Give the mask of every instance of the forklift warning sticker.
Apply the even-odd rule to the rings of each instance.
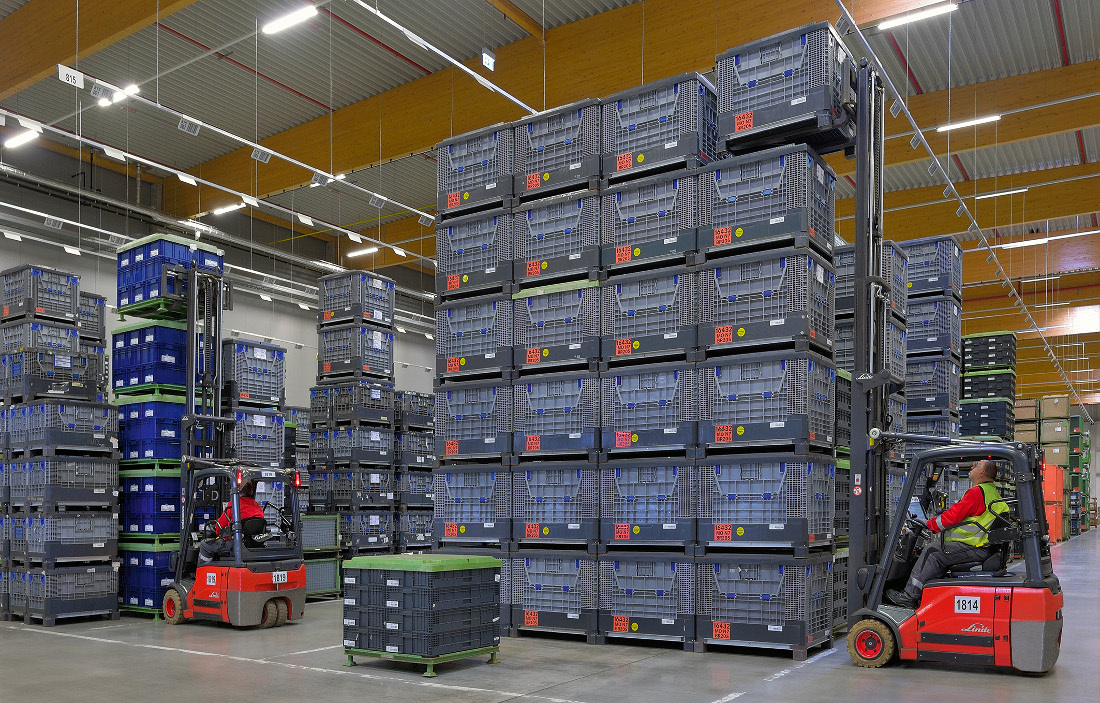
[[[853,486],[852,491],[852,495],[857,497],[861,495],[862,493],[862,487],[857,485],[858,486]]]

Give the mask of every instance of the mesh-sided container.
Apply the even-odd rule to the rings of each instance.
[[[102,347],[86,349],[87,353],[74,355],[59,352],[30,350],[0,355],[0,395],[6,397],[9,403],[23,401],[29,402],[39,397],[69,398],[88,401],[101,399],[103,356]]]
[[[433,394],[399,390],[397,392],[396,402],[399,408],[397,417],[399,424],[410,427],[433,428],[435,423],[433,418],[435,399]]]
[[[687,452],[697,444],[698,399],[697,372],[694,364],[650,364],[642,366],[622,367],[602,374],[602,450],[610,455],[640,451]]]
[[[515,154],[514,167],[515,194],[520,198],[591,185],[600,175],[601,142],[600,137],[600,100],[587,99],[540,113],[515,122],[514,133]]]
[[[443,297],[480,291],[491,292],[510,289],[513,272],[513,215],[509,209],[496,209],[492,211],[475,213],[447,220],[436,227],[436,289]]]
[[[713,85],[699,73],[687,73],[670,77],[625,90],[603,99],[601,106],[603,155],[603,175],[610,178],[631,176],[636,172],[666,167],[674,163],[698,165],[714,158],[716,152],[717,96]]]
[[[512,595],[511,594],[513,553],[503,552],[498,548],[492,547],[446,547],[439,549],[437,553],[465,556],[486,556],[494,558],[501,562],[498,591],[500,603],[500,623],[502,628],[508,628],[511,624]],[[482,591],[485,584],[479,584],[477,590]],[[497,592],[488,591],[494,598]]]
[[[399,503],[404,506],[432,508],[434,504],[434,480],[432,471],[399,470],[396,477],[396,489]]]
[[[282,406],[285,394],[285,359],[286,349],[277,345],[244,339],[222,341],[222,374],[228,385],[228,398],[233,405]]]
[[[718,132],[723,146],[731,150],[750,148],[755,144],[799,141],[829,151],[840,149],[855,137],[855,120],[848,107],[856,102],[857,69],[855,61],[837,32],[829,23],[821,22],[792,29],[727,50],[717,57],[718,109]]]
[[[533,544],[548,543],[595,545],[599,539],[599,472],[596,464],[576,462],[533,462],[513,469],[512,477],[513,495],[513,541]]]
[[[831,638],[833,594],[832,583],[832,554],[817,552],[803,558],[777,554],[735,554],[700,558],[697,563],[696,619],[697,639],[710,644],[727,645],[748,644],[791,649],[799,653]]]
[[[620,183],[604,189],[601,196],[602,212],[600,227],[601,264],[604,269],[630,269],[660,261],[693,258],[698,246],[698,230],[701,220],[698,176],[692,171],[677,171]]]
[[[341,590],[339,561],[336,557],[327,559],[311,559],[304,562],[306,570],[306,595],[339,594]]]
[[[398,546],[403,549],[408,550],[424,549],[432,547],[433,541],[434,512],[430,508],[422,510],[403,510],[397,513],[396,540]]]
[[[852,411],[852,378],[849,372],[839,369],[837,371],[835,404],[836,430],[834,436],[835,444],[839,447],[850,447],[851,437]]]
[[[849,518],[851,498],[850,494],[851,484],[850,459],[838,457],[836,461],[834,500],[834,533],[839,539],[850,535],[850,525]]]
[[[963,398],[991,398],[995,397],[1016,398],[1016,372],[1012,369],[994,369],[992,370],[972,371],[968,370],[961,377],[961,392]]]
[[[887,462],[886,491],[887,524],[893,525],[904,489],[904,485],[906,476],[905,465],[901,463]],[[906,442],[906,449],[913,452],[912,457],[915,453],[940,445],[920,444]]]
[[[833,539],[835,458],[824,455],[759,454],[730,456],[718,461],[699,461],[698,542],[709,547],[760,548],[788,548],[804,551],[810,547],[828,544]]]
[[[701,387],[699,441],[708,448],[717,449],[749,445],[782,445],[832,447],[834,439],[836,373],[831,361],[811,352],[774,352],[746,355],[726,360],[700,363]]]
[[[881,269],[883,278],[889,282],[888,296],[891,310],[898,319],[904,320],[906,316],[908,275],[908,264],[907,257],[902,247],[893,241],[883,240],[881,250]],[[853,244],[834,249],[834,259],[837,275],[836,298],[837,311],[850,313],[854,311],[855,303],[854,293],[855,271],[854,263],[855,253]]]
[[[599,447],[600,407],[600,381],[596,373],[561,372],[519,379],[514,386],[513,454],[524,457],[534,457],[558,454],[593,454]]]
[[[437,187],[438,197],[437,208],[440,215],[454,213],[478,207],[485,207],[511,197],[513,190],[514,133],[511,125],[497,124],[445,140],[436,147],[436,156],[438,163]]]
[[[918,415],[909,414],[906,419],[907,433],[946,438],[960,437],[960,424],[957,414],[942,414]],[[943,445],[910,440],[904,443],[904,457],[911,460],[919,453]]]
[[[1008,439],[1014,437],[1015,425],[1013,410],[1013,401],[1008,398],[993,398],[968,399],[961,402],[961,424],[960,431],[963,436],[993,436]],[[1065,436],[1064,432],[1060,438],[1056,432],[1054,441],[1061,441]]]
[[[328,417],[330,422],[340,425],[350,422],[355,423],[359,422],[388,425],[393,420],[395,399],[395,391],[392,385],[364,380],[353,380],[341,382],[328,388],[330,403]]]
[[[595,556],[573,551],[557,551],[531,550],[520,553],[513,558],[511,567],[512,585],[512,626],[522,629],[538,629],[594,635],[598,626],[598,564]]]
[[[625,552],[601,555],[598,559],[599,573],[599,633],[606,637],[676,641],[684,643],[685,648],[693,645],[695,634],[695,605],[696,567],[694,561],[681,555],[654,553],[636,553]]]
[[[363,425],[355,425],[347,427],[340,427],[328,431],[329,439],[329,453],[335,463],[351,462],[360,464],[389,465],[393,459],[394,432],[390,427]]]
[[[16,405],[9,407],[8,424],[9,439],[12,449],[20,451],[32,449],[69,449],[107,451],[113,448],[118,432],[118,418],[116,408],[107,404],[55,399],[44,399],[28,405]]]
[[[310,451],[311,464],[322,467],[332,461],[330,447],[329,430],[324,430],[318,429],[311,432]]]
[[[49,563],[71,561],[92,561],[111,558],[117,553],[118,515],[108,512],[93,512],[65,511],[59,512],[36,513],[26,517],[12,517],[10,533],[12,559],[27,559]]]
[[[910,298],[928,295],[946,295],[961,299],[962,291],[962,250],[953,236],[948,235],[903,241],[901,246],[908,258],[909,284],[908,293]]]
[[[958,362],[948,354],[907,358],[905,382],[908,412],[945,411],[955,412],[959,407],[960,397],[960,368]]]
[[[545,367],[575,365],[592,366],[600,357],[600,331],[601,307],[599,284],[591,281],[547,285],[513,294],[514,356],[516,368],[536,372]]]
[[[709,264],[700,273],[701,300],[699,338],[704,349],[714,353],[746,346],[808,344],[829,351],[833,348],[835,316],[834,307],[835,273],[827,258],[806,249],[782,249],[739,256]]]
[[[181,518],[181,483],[179,477],[126,477],[120,481],[120,521],[122,531],[127,533],[148,534],[179,533]]]
[[[72,274],[34,265],[20,265],[0,272],[0,281],[3,287],[3,297],[0,303],[0,318],[5,320],[26,315],[60,320],[73,325],[78,318],[79,306],[79,277]]]
[[[612,461],[600,465],[601,484],[600,495],[600,539],[606,545],[627,546],[632,544],[686,547],[694,543],[696,538],[697,471],[694,462],[688,459],[652,459]]]
[[[255,463],[263,466],[282,467],[285,444],[285,434],[283,428],[284,417],[280,410],[250,409],[246,412],[238,410],[234,415],[235,423],[231,432],[227,433],[229,448],[234,458]]]
[[[340,544],[339,527],[339,515],[324,515],[302,514],[301,519],[301,537],[303,549],[307,551],[329,551],[339,549]]]
[[[318,379],[334,379],[350,375],[390,378],[393,373],[393,351],[394,335],[390,330],[357,323],[321,328],[318,333],[319,341]]]
[[[137,396],[122,396],[118,399],[119,435],[118,449],[124,460],[178,460],[182,457],[183,417],[187,411],[184,397],[152,395]]]
[[[646,271],[614,277],[600,285],[603,299],[601,332],[601,356],[611,362],[658,356],[685,357],[697,347],[697,338],[699,273],[685,268],[670,268],[657,271]]]
[[[111,357],[112,363],[112,387],[116,393],[125,392],[136,386],[144,386],[148,384],[186,386],[186,372],[188,335],[185,323],[165,321],[147,321],[141,320],[115,328],[112,337]]]
[[[395,464],[404,467],[415,469],[431,470],[436,463],[435,446],[435,436],[433,431],[429,429],[404,429],[396,432],[395,437]]]
[[[119,248],[117,258],[118,307],[122,308],[162,297],[182,293],[174,289],[174,279],[167,278],[167,290],[161,291],[163,270],[168,268],[199,269],[219,273],[224,270],[224,254],[220,249],[204,243],[169,234],[159,233],[133,241]]]
[[[295,446],[308,446],[309,442],[309,433],[311,421],[311,412],[309,408],[301,407],[288,406],[284,408],[286,423],[293,423],[295,427],[294,442]]]
[[[318,278],[318,321],[320,325],[340,324],[348,322],[367,322],[386,327],[392,323],[395,306],[396,284],[392,279],[373,272],[357,271],[347,271]]]
[[[886,431],[894,433],[905,433],[907,430],[907,404],[905,396],[901,394],[892,394],[887,396],[886,401],[886,416],[887,420]]]
[[[118,483],[118,463],[112,459],[95,457],[49,457],[23,461],[14,461],[6,464],[7,485],[10,489],[10,501],[13,506],[51,504],[87,506],[112,504],[115,500]],[[0,476],[0,486],[4,485]]]
[[[331,423],[332,403],[332,397],[335,392],[335,386],[318,386],[310,389],[310,431],[327,429]]]
[[[832,569],[833,593],[833,619],[832,626],[836,628],[846,626],[848,614],[847,603],[849,549],[846,547],[838,549],[834,557]]]
[[[436,371],[441,378],[452,378],[506,374],[513,366],[513,342],[512,301],[506,294],[483,297],[462,299],[441,304],[436,309]]]
[[[64,323],[41,320],[20,320],[6,323],[0,326],[0,348],[5,353],[17,353],[23,349],[74,355],[79,351],[79,332],[74,323]]]
[[[480,381],[449,384],[436,391],[435,419],[436,455],[443,461],[484,457],[497,457],[511,452],[513,425],[513,390],[511,385],[495,381]]]
[[[347,512],[342,512],[340,516],[342,521],[340,531],[346,545],[359,549],[390,549],[392,545],[395,526],[395,515],[392,509],[379,509]]]
[[[107,391],[109,382],[108,375],[108,359],[105,348],[102,343],[81,339],[79,346],[80,351],[79,360],[82,372],[81,376],[89,389],[96,392],[94,397],[98,398],[103,396]],[[93,395],[89,391],[89,396]]]
[[[835,211],[835,175],[830,166],[806,145],[790,145],[730,158],[710,164],[700,171],[699,180],[700,222],[699,247],[708,257],[732,254],[745,249],[788,245],[812,247],[828,255],[832,252]]]
[[[884,327],[885,331],[878,349],[878,355],[883,368],[889,372],[893,378],[900,382],[906,377],[907,349],[907,333],[905,325],[898,320],[892,319],[886,322]],[[837,367],[850,373],[854,373],[855,357],[854,320],[850,318],[835,321],[835,358]]]
[[[79,298],[77,324],[81,338],[102,343],[106,340],[105,333],[106,303],[104,297],[96,294],[80,291]]]
[[[434,472],[433,492],[434,502],[434,540],[438,543],[506,543],[511,539],[512,491],[511,474],[506,466],[469,464],[441,467]]]
[[[388,507],[394,505],[397,494],[396,471],[373,467],[368,469],[349,472],[352,480],[352,494],[351,505],[353,509],[381,507]]]
[[[60,618],[116,613],[118,604],[119,579],[117,566],[109,564],[91,565],[40,569],[36,568],[20,572],[12,571],[9,579],[10,593],[10,610],[12,614],[28,613],[33,617],[42,619],[44,625],[52,625]]]
[[[948,296],[933,296],[922,298],[910,298],[907,305],[907,349],[909,354],[952,354],[958,356],[961,352],[961,306],[955,298]]]
[[[565,194],[524,203],[514,211],[513,232],[514,279],[517,286],[530,285],[546,280],[591,277],[600,264],[600,196]]]

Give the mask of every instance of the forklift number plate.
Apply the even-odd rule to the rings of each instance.
[[[288,573],[285,571],[278,571],[272,573],[272,584],[280,584],[287,583],[288,579]]]
[[[980,614],[980,597],[959,596],[955,596],[954,601],[954,613]]]

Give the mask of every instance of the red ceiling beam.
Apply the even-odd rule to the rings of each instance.
[[[1070,64],[1063,19],[1060,4],[1060,0],[1051,0],[1056,22],[1056,26],[1060,43],[1060,49],[1062,57],[1063,66],[1067,66]]]
[[[922,94],[923,91],[915,75],[911,69],[908,61],[901,49],[893,33],[888,31],[886,34],[887,38],[897,57],[901,62],[907,73],[910,82],[917,94]]]
[[[431,74],[430,70],[411,59],[353,24],[333,13],[326,8],[319,8],[320,12],[328,16],[339,23],[385,50],[394,56],[412,66],[426,75]]]
[[[952,155],[953,159],[958,169],[959,169],[963,176],[964,181],[969,181],[970,177],[960,160],[957,153]]]

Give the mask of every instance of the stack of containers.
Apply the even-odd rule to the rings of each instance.
[[[1082,497],[1082,483],[1081,478],[1082,454],[1088,455],[1083,443],[1088,434],[1082,435],[1082,416],[1075,415],[1070,417],[1069,458],[1069,471],[1068,478],[1070,483],[1069,506],[1069,536],[1078,536],[1085,527],[1082,521],[1082,508],[1084,504]]]
[[[102,297],[80,292],[77,276],[29,265],[0,273],[3,284],[2,366],[0,376],[5,405],[0,410],[0,584],[0,617],[53,626],[58,619],[97,614],[118,619],[118,489],[117,418],[115,408],[103,402],[105,395],[103,336],[105,307]]]
[[[1013,413],[1014,419],[1013,440],[1036,445],[1039,441],[1039,399],[1035,398],[1024,399],[1018,398],[1014,400]]]
[[[1070,465],[1070,400],[1068,395],[1047,395],[1039,400],[1039,439],[1043,455],[1043,489],[1050,537],[1053,542],[1065,541],[1070,535],[1070,520],[1071,514],[1069,500],[1072,490]]]
[[[437,464],[433,415],[435,403],[434,394],[398,390],[395,397],[395,497],[398,509],[397,549],[402,552],[421,551],[431,546],[433,539],[434,511],[434,497],[433,470]]]
[[[1013,438],[1015,421],[1014,408],[1016,389],[1016,335],[1012,331],[970,334],[963,337],[961,421],[961,436],[983,439],[1007,440]]]
[[[114,329],[111,342],[112,363],[111,386],[118,409],[120,468],[120,521],[119,554],[121,562],[118,597],[121,609],[159,615],[164,593],[174,577],[169,561],[171,552],[178,549],[182,517],[180,476],[183,446],[188,340],[185,308],[162,295],[162,285],[174,285],[164,273],[164,268],[197,269],[220,273],[224,267],[223,252],[206,244],[161,233],[136,241],[118,251],[118,312],[132,319]],[[198,528],[197,523],[181,529]]]

